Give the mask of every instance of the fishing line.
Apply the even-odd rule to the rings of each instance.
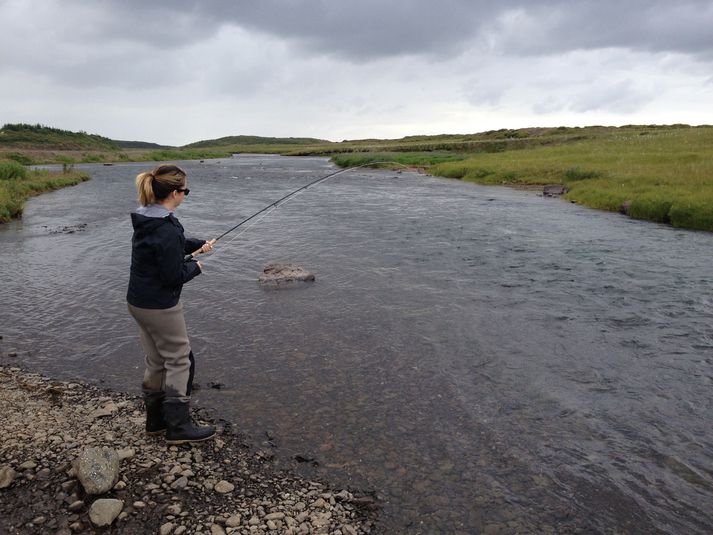
[[[276,206],[271,206],[272,210],[269,210],[265,212],[259,217],[253,221],[224,244],[223,245],[223,249],[238,238],[273,212],[276,208]],[[280,206],[285,204],[296,198],[307,190],[302,190],[283,202]],[[209,256],[212,258],[220,251],[215,251]]]
[[[238,228],[262,214],[262,217],[260,217],[224,245],[229,244],[247,231],[278,207],[281,206],[307,189],[317,184],[342,173],[369,166],[388,163],[407,168],[409,167],[396,161],[375,161],[351,167],[334,172],[317,179],[293,191],[256,212],[243,220],[211,241],[214,244],[218,241]],[[185,256],[184,260],[187,261],[192,259],[201,254],[201,248]]]

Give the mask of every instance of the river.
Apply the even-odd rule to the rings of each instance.
[[[713,428],[710,424],[713,384],[713,235],[639,221],[519,190],[481,186],[414,173],[360,169],[342,174],[309,189],[246,230],[226,236],[205,260],[205,273],[186,286],[182,298],[197,364],[195,403],[211,408],[249,436],[255,447],[274,451],[276,463],[356,489],[375,490],[383,503],[380,524],[383,533],[709,533],[713,531]],[[125,295],[130,259],[130,212],[136,205],[133,178],[150,163],[83,165],[93,180],[29,200],[22,220],[0,226],[3,307],[0,316],[1,349],[19,353],[12,361],[61,379],[79,378],[138,393],[143,364],[136,328],[126,310]],[[211,238],[299,186],[336,170],[327,159],[242,154],[231,159],[180,162],[189,173],[190,195],[176,213],[191,237]],[[316,274],[316,281],[285,289],[264,289],[255,282],[265,265],[272,262],[295,262]],[[315,461],[297,463],[295,455]]]

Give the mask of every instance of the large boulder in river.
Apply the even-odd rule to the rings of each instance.
[[[269,264],[264,269],[258,280],[261,285],[279,285],[285,283],[296,281],[311,282],[315,280],[314,274],[299,266],[291,264]]]

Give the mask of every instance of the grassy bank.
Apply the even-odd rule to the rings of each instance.
[[[433,174],[487,184],[563,184],[569,189],[566,198],[593,208],[624,212],[635,218],[667,223],[684,228],[713,231],[713,127],[697,127],[648,130],[642,129],[639,133],[631,132],[564,145],[474,156],[455,162],[438,163],[429,169]]]
[[[0,159],[15,161],[24,165],[60,164],[99,163],[143,162],[190,160],[199,160],[217,158],[231,158],[232,152],[224,150],[201,150],[167,149],[150,150],[144,149],[125,149],[120,151],[88,150],[65,150],[34,148],[8,151],[3,151],[0,146]]]
[[[567,198],[592,208],[621,211],[636,218],[672,224],[679,227],[713,231],[713,126],[643,125],[502,129],[472,134],[413,136],[390,140],[366,139],[335,142],[311,138],[276,138],[253,136],[233,136],[196,142],[179,148],[168,148],[142,142],[121,142],[83,133],[75,133],[40,126],[6,125],[0,132],[0,160],[9,159],[20,164],[55,163],[198,160],[229,157],[234,153],[331,156],[338,165],[346,167],[387,160],[422,169],[436,175],[487,184],[526,185],[563,184],[568,188]]]
[[[21,164],[12,161],[0,162],[0,223],[8,221],[21,216],[25,201],[32,196],[45,192],[76,184],[89,179],[89,176],[83,173],[73,171],[67,172],[53,172],[38,170],[29,170]]]
[[[510,132],[505,145],[494,145],[498,140],[472,140],[471,151],[462,151],[464,140],[441,140],[437,146],[450,145],[452,150],[400,152],[361,151],[334,155],[332,159],[338,165],[347,167],[375,161],[392,160],[405,165],[422,168],[435,175],[485,184],[519,186],[562,184],[569,190],[565,198],[592,208],[623,212],[634,218],[671,224],[683,228],[713,231],[713,126],[690,127],[685,125],[659,126],[631,126],[618,128],[605,127],[519,131]]]

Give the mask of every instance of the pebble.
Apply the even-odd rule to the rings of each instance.
[[[176,490],[180,490],[185,488],[188,484],[188,478],[184,476],[182,476],[170,485],[172,489]]]
[[[123,507],[123,501],[115,499],[97,499],[91,506],[89,512],[89,516],[92,523],[97,527],[103,527],[111,525],[120,513]]]
[[[181,513],[182,508],[180,504],[173,504],[169,506],[166,509],[168,513],[175,515],[177,515]]]
[[[310,507],[313,508],[326,508],[328,504],[327,503],[323,498],[319,498],[313,502]]]
[[[135,457],[136,451],[132,448],[124,448],[126,449],[121,449],[117,451],[120,460],[130,459]]]
[[[215,485],[214,490],[220,494],[224,494],[232,492],[234,489],[234,485],[224,480],[221,480]]]
[[[93,386],[46,381],[38,376],[0,366],[0,405],[19,408],[0,419],[0,436],[11,437],[0,444],[0,497],[10,508],[13,525],[55,535],[92,532],[143,533],[148,518],[157,524],[147,532],[168,535],[202,534],[281,535],[336,534],[349,535],[371,532],[373,514],[350,507],[347,494],[337,494],[322,483],[306,480],[295,474],[277,472],[233,434],[221,436],[216,442],[187,446],[167,446],[162,437],[150,437],[144,434],[145,414],[141,399],[127,394],[101,392]],[[91,447],[116,456],[118,469],[110,495],[99,499],[86,495],[77,480],[79,472],[71,462]],[[21,493],[46,506],[23,518]],[[46,392],[50,389],[63,397],[60,405],[50,396],[38,396],[36,392]],[[31,420],[33,424],[30,430],[22,423]],[[356,529],[354,533],[343,527],[348,524]],[[110,417],[99,416],[98,412],[111,413]],[[128,498],[125,511],[123,501],[115,498]]]
[[[119,470],[119,459],[117,453],[113,449],[105,448],[90,447],[84,449],[77,458],[74,463],[74,467],[77,473],[77,477],[88,494],[102,494],[108,491],[118,482]]]
[[[69,505],[68,510],[72,512],[77,512],[81,510],[84,506],[85,505],[84,501],[80,500],[75,500],[77,501],[74,501]]]
[[[229,517],[226,521],[226,526],[231,527],[236,527],[240,525],[242,520],[240,514],[236,514],[234,515]]]
[[[17,474],[13,468],[5,465],[0,467],[0,489],[8,488],[16,478]]]

